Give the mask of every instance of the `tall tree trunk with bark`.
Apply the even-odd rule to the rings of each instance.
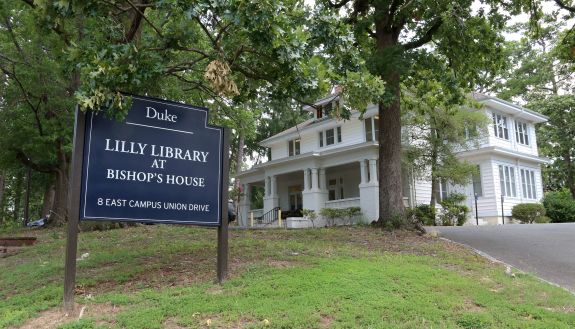
[[[69,179],[69,173],[70,167],[69,163],[70,159],[65,153],[62,147],[61,143],[59,143],[57,152],[58,160],[58,164],[55,173],[55,186],[53,213],[51,217],[50,224],[52,226],[60,226],[67,222],[68,216]]]
[[[0,173],[0,213],[2,212],[3,206],[4,197],[5,189],[5,177],[3,173]]]
[[[566,165],[566,184],[570,191],[573,198],[575,198],[575,167],[574,165],[569,151],[567,151],[564,156],[564,160]]]
[[[41,217],[45,217],[43,216],[49,215],[50,211],[52,210],[54,205],[55,189],[55,185],[51,183],[46,186],[44,193],[43,199],[43,203],[40,216]]]
[[[378,112],[380,118],[379,123],[379,178],[379,221],[382,226],[395,217],[404,215],[404,204],[403,204],[401,159],[402,155],[401,134],[400,89],[400,74],[395,68],[388,68],[384,72],[380,72],[380,76],[386,83],[386,87],[390,90],[393,95],[393,100],[389,103],[380,102]],[[380,18],[380,21],[376,22],[377,50],[379,58],[386,58],[388,54],[398,43],[399,30],[390,29],[387,25],[386,19]]]
[[[19,171],[16,175],[15,183],[14,184],[13,211],[12,215],[15,222],[18,222],[20,219],[21,205],[23,189],[23,180],[24,182],[23,173]]]

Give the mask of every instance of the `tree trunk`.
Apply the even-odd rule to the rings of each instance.
[[[404,210],[402,187],[402,172],[401,168],[402,160],[400,98],[400,74],[397,69],[388,67],[380,72],[380,76],[386,83],[386,87],[393,95],[393,100],[387,104],[382,102],[378,103],[379,125],[379,176],[379,223],[383,225],[398,216],[403,216]],[[383,22],[378,22],[376,29],[377,39],[377,50],[379,58],[386,58],[385,54],[398,44],[398,32],[388,31]]]
[[[567,168],[566,169],[566,184],[570,191],[573,198],[575,198],[575,170],[570,153],[567,151],[564,156],[564,160]]]
[[[44,193],[43,200],[43,204],[41,212],[40,217],[45,217],[43,216],[49,215],[54,206],[55,186],[54,184],[50,184],[46,186]]]
[[[23,176],[22,172],[18,171],[16,175],[16,180],[14,186],[14,194],[13,215],[13,219],[15,222],[19,222],[20,218],[21,202],[22,198],[23,186]]]
[[[438,154],[436,142],[437,142],[436,129],[432,128],[430,131],[431,137],[430,135],[431,146],[430,144],[431,150],[431,190],[430,207],[435,210],[439,193],[439,185],[438,179],[436,174],[437,168],[438,163],[437,162]]]
[[[244,156],[244,148],[245,140],[244,133],[239,132],[238,141],[238,147],[236,157],[236,176],[242,171],[243,160]],[[235,203],[236,223],[240,223],[240,201],[241,197],[240,193],[237,193]],[[241,190],[241,182],[239,178],[236,178],[235,183],[237,192]],[[247,193],[244,190],[243,193]]]
[[[55,174],[55,189],[53,206],[52,210],[53,212],[50,218],[49,226],[60,226],[67,222],[68,216],[69,176],[69,160],[68,158],[62,149],[61,143],[59,143],[57,152],[58,158],[58,167]]]
[[[3,208],[3,204],[5,188],[5,178],[3,173],[0,173],[0,213],[1,213]]]

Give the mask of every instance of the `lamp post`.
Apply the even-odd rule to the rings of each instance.
[[[505,224],[504,221],[504,197],[505,196],[501,195],[501,202],[502,218],[502,222],[503,226]]]
[[[478,198],[478,194],[476,193],[474,194],[475,200],[475,211],[476,223],[477,227],[479,225],[478,222],[478,210],[477,206]]]

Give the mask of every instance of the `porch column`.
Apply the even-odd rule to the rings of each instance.
[[[327,189],[326,182],[326,174],[325,169],[321,168],[319,170],[319,188],[321,191],[325,191]]]
[[[362,175],[361,182],[359,186],[360,194],[360,205],[365,223],[370,223],[373,221],[378,219],[379,213],[379,186],[377,178],[377,164],[375,159],[368,159],[369,167],[367,165],[366,160],[360,161],[361,177]],[[369,182],[366,176],[369,168]]]
[[[325,207],[325,202],[327,199],[327,191],[325,187],[325,169],[319,168],[306,169],[304,178],[310,177],[307,175],[311,174],[311,187],[309,184],[309,180],[306,182],[304,181],[305,186],[310,188],[304,190],[302,193],[303,208],[313,210],[318,214],[321,209]]]
[[[270,187],[269,180],[269,176],[266,176],[264,180],[264,197],[270,196],[269,195]]]
[[[371,159],[369,160],[370,174],[370,183],[378,183],[377,174],[377,166],[376,161],[375,159]]]
[[[250,207],[251,209],[251,185],[247,183],[242,185],[243,189],[243,197],[239,206],[240,209],[237,215],[237,221],[240,226],[248,226]]]
[[[274,175],[275,176],[271,176],[271,196],[275,198],[279,197],[278,196],[277,191],[277,177]]]
[[[266,195],[264,198],[264,213],[266,213],[279,205],[279,198],[277,192],[277,178],[274,174],[270,176],[267,176],[265,181],[266,185]]]
[[[365,160],[361,160],[359,163],[360,165],[360,169],[361,179],[360,183],[363,184],[367,183],[367,165]]]
[[[312,185],[311,190],[313,191],[317,191],[318,189],[318,169],[316,168],[312,168],[311,171],[312,177],[311,175]]]
[[[304,176],[304,187],[303,191],[308,191],[309,189],[309,168],[308,170],[307,168],[303,170]]]

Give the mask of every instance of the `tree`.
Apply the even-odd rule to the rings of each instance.
[[[17,145],[5,158],[15,158],[38,171],[55,174],[57,179],[55,210],[65,220],[67,176],[69,166],[72,111],[75,102],[83,109],[106,109],[113,117],[122,118],[131,101],[118,91],[140,93],[212,107],[211,123],[231,123],[238,133],[238,166],[241,161],[242,135],[252,130],[241,111],[235,109],[265,91],[279,99],[304,95],[313,100],[328,88],[329,83],[317,78],[316,72],[321,70],[322,62],[308,46],[309,33],[303,28],[308,17],[302,1],[234,2],[190,1],[117,1],[93,2],[52,0],[40,1],[23,0],[1,6],[5,24],[3,28],[11,33],[2,34],[4,48],[0,52],[0,57],[5,79],[10,82],[2,92],[8,101],[3,108],[6,114],[3,133],[4,145]],[[22,147],[17,143],[27,138],[29,147]],[[41,136],[31,140],[30,135]],[[49,84],[46,77],[53,77]],[[32,36],[29,41],[24,35]]]
[[[505,21],[500,1],[484,1],[480,10],[473,10],[474,1],[424,1],[380,0],[376,1],[358,0],[342,0],[337,2],[326,0],[323,3],[324,10],[340,17],[336,24],[351,26],[358,47],[371,73],[386,82],[386,90],[379,100],[379,150],[379,211],[381,224],[403,213],[401,162],[401,112],[400,105],[401,85],[411,73],[424,68],[434,69],[447,68],[455,78],[452,85],[446,85],[445,88],[455,90],[461,87],[471,87],[481,76],[481,72],[496,70],[501,63],[499,59],[502,38],[500,33]],[[435,78],[447,72],[433,70]],[[336,52],[337,48],[330,48],[328,43],[328,50]],[[445,65],[439,66],[435,65],[438,61]]]
[[[0,165],[21,177],[18,167],[25,166],[37,172],[49,175],[55,187],[55,199],[50,208],[56,214],[54,223],[63,222],[67,215],[68,176],[70,160],[69,154],[73,116],[73,95],[77,85],[73,71],[66,66],[63,59],[66,55],[64,51],[65,45],[61,38],[54,34],[43,34],[44,29],[37,25],[35,14],[25,11],[21,3],[5,3],[0,6],[0,27],[5,33],[0,34],[0,68],[2,83],[0,87],[2,98],[0,105],[0,147],[3,151],[0,157]],[[21,187],[18,178],[13,186],[15,198],[13,206],[15,220],[19,218]]]
[[[409,164],[419,176],[428,177],[432,183],[430,205],[433,212],[440,194],[439,186],[441,181],[449,182],[455,185],[462,185],[468,183],[471,177],[477,170],[475,165],[457,159],[457,153],[477,146],[486,133],[488,118],[481,112],[477,111],[478,105],[474,101],[471,96],[460,98],[461,92],[453,93],[441,86],[445,85],[433,79],[432,72],[426,71],[421,71],[407,79],[413,88],[403,93],[403,104],[405,109],[404,120],[407,131],[409,146],[406,152]]]
[[[566,22],[559,19],[557,13],[542,16],[535,31],[531,31],[529,25],[522,23],[516,24],[510,28],[510,32],[524,34],[520,40],[507,42],[506,47],[508,52],[509,64],[507,68],[499,78],[494,88],[500,98],[522,102],[527,102],[539,100],[551,95],[557,95],[561,93],[569,93],[575,91],[575,62],[570,62],[561,58],[561,37],[566,27]]]
[[[548,189],[557,190],[564,186],[568,188],[574,199],[575,197],[575,96],[571,95],[554,95],[542,100],[536,101],[527,106],[546,115],[549,117],[549,121],[539,127],[538,132],[540,150],[542,154],[551,158],[552,162],[546,171],[546,180],[545,184]]]

